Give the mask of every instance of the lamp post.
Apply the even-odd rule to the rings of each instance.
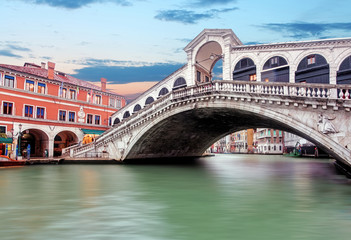
[[[18,145],[17,143],[18,151],[18,156],[21,160],[22,157],[21,152],[21,143],[22,133],[21,128],[22,130],[22,124],[19,124],[19,128],[18,139]]]

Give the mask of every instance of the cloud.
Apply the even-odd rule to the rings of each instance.
[[[155,17],[156,19],[166,21],[171,21],[178,22],[186,24],[194,24],[198,22],[199,20],[211,18],[213,17],[213,15],[209,13],[195,13],[194,11],[182,10],[163,10],[158,13]]]
[[[260,25],[259,27],[270,30],[276,32],[282,33],[285,37],[291,37],[296,39],[315,38],[325,38],[327,33],[338,30],[345,31],[351,31],[351,22],[347,23],[315,23],[297,22],[294,23],[271,23]]]
[[[100,66],[109,66],[128,67],[135,67],[150,66],[156,64],[154,63],[139,61],[124,61],[109,59],[103,59],[87,58],[87,59],[71,61],[67,62],[69,63],[81,65],[90,66],[95,66],[93,67]]]
[[[195,0],[197,1],[192,1],[191,0],[190,5],[200,7],[206,7],[216,5],[222,5],[231,3],[235,3],[238,1],[236,0]]]
[[[85,80],[95,82],[100,81],[101,77],[107,78],[109,82],[117,84],[123,84],[133,82],[157,82],[163,79],[184,65],[180,63],[155,63],[157,64],[141,65],[137,66],[133,64],[129,66],[120,66],[98,65],[90,65],[86,67],[76,70],[76,74],[72,74],[74,77]]]
[[[205,19],[210,19],[216,17],[217,17],[218,14],[232,11],[237,10],[239,9],[235,7],[234,8],[218,9],[212,9],[208,11],[206,11],[202,13],[197,13],[193,11],[185,10],[165,10],[159,11],[157,15],[153,18],[164,21],[170,21],[177,22],[185,24],[195,24],[199,21]]]
[[[22,56],[15,54],[10,50],[6,49],[4,50],[0,50],[0,56],[11,57],[18,58],[22,58]]]
[[[8,48],[9,48],[13,50],[28,52],[32,51],[28,48],[24,47],[23,47],[16,45],[9,44],[8,46],[7,44]]]
[[[128,0],[23,0],[21,1],[29,2],[34,4],[43,5],[47,5],[53,7],[63,8],[70,9],[77,9],[88,5],[94,3],[112,2],[121,6],[130,6],[133,4]]]

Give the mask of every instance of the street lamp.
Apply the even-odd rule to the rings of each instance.
[[[17,156],[21,158],[22,157],[21,152],[21,143],[22,133],[21,128],[22,130],[22,124],[19,124],[19,128],[18,139],[18,145],[17,143],[18,150],[18,154]]]

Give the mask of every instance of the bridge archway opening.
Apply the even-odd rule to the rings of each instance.
[[[125,113],[124,111],[123,118],[124,119],[130,117],[130,113],[131,112],[127,111]]]
[[[182,77],[180,77],[176,79],[173,85],[173,89],[171,90],[175,90],[180,88],[187,87],[187,83],[185,79]]]
[[[137,103],[134,107],[133,111],[134,113],[140,111],[141,110],[141,106],[138,104]]]
[[[330,74],[329,64],[323,56],[318,54],[312,54],[303,58],[300,62],[295,73],[295,82],[298,83],[316,83],[329,84]]]
[[[339,69],[337,73],[337,84],[351,84],[351,56],[348,56],[341,64]]]
[[[163,87],[160,91],[158,97],[161,97],[169,93],[168,89],[165,87]]]
[[[283,120],[278,120],[273,117],[241,109],[223,108],[212,107],[210,108],[197,108],[177,113],[162,120],[140,134],[127,152],[126,159],[139,159],[163,157],[189,157],[200,156],[214,143],[220,139],[234,132],[254,128],[267,128],[280,130],[292,133],[301,137],[313,143],[319,148],[328,153],[332,154],[326,144],[319,142],[319,140],[313,138],[309,130],[304,130],[303,126],[295,125],[289,125]]]
[[[113,124],[114,125],[116,125],[121,122],[119,118],[115,118]]]
[[[200,83],[212,81],[213,77],[217,79],[222,79],[223,67],[222,61],[223,53],[221,45],[217,42],[213,41],[210,41],[201,46],[196,54],[195,61],[195,76],[196,82]],[[214,68],[215,66],[216,64],[216,68]]]
[[[151,104],[153,101],[154,103],[154,98],[150,96],[150,97],[147,98],[145,102],[145,106]]]
[[[246,81],[256,81],[257,79],[256,70],[256,66],[253,60],[249,58],[243,58],[235,65],[233,73],[233,80]]]
[[[261,77],[262,81],[267,82],[289,82],[289,67],[287,61],[282,57],[278,56],[274,56],[265,62],[263,69],[261,73]]]

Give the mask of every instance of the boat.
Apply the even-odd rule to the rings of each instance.
[[[296,142],[294,149],[290,152],[282,155],[285,155],[283,156],[290,157],[300,157],[302,156],[302,152],[301,149],[302,151],[301,144],[298,142],[300,141]]]
[[[4,155],[0,155],[0,166],[16,166],[25,165],[26,163],[26,161],[24,160],[18,160],[12,159],[9,157]]]

